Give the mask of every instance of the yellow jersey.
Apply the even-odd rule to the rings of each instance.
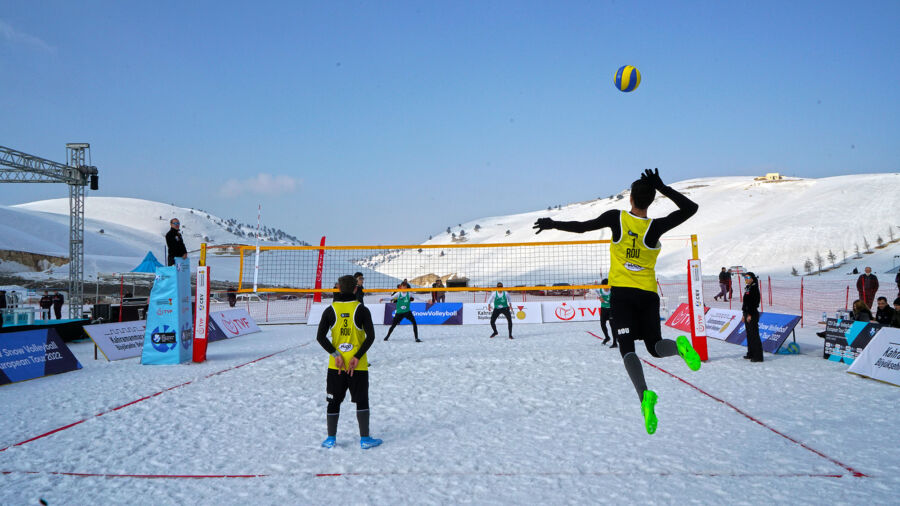
[[[332,344],[342,356],[346,365],[352,357],[354,357],[365,339],[365,331],[355,325],[355,314],[361,303],[355,301],[335,302],[331,305],[335,313],[336,321],[331,330],[331,340]],[[367,370],[367,358],[364,354],[359,360],[356,371]],[[337,369],[334,356],[329,357],[329,369]]]
[[[621,235],[619,240],[610,244],[610,254],[611,264],[609,276],[609,284],[614,287],[630,287],[657,293],[655,270],[656,261],[661,249],[661,243],[650,246],[645,244],[646,234],[653,220],[649,218],[640,218],[626,211],[620,211],[620,218]]]

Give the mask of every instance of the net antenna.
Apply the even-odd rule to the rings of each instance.
[[[258,218],[256,238],[255,253],[254,277],[253,288],[253,292],[257,294],[259,268],[260,246],[259,242],[260,236],[261,212],[261,204],[258,204]]]

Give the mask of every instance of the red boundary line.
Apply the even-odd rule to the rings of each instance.
[[[247,479],[286,476],[304,476],[316,478],[378,476],[485,476],[508,477],[537,476],[617,476],[628,477],[634,473],[614,471],[602,472],[521,472],[516,473],[442,472],[357,472],[335,473],[295,473],[273,474],[227,474],[185,475],[139,474],[84,473],[51,471],[0,471],[2,475],[16,474],[66,476],[89,478],[122,478],[145,479]],[[756,473],[674,472],[651,472],[641,471],[641,474],[662,477],[691,476],[695,477],[758,478],[844,478],[844,474],[810,473]]]
[[[642,358],[642,362],[672,377],[714,400],[725,405],[741,415],[776,434],[850,472],[855,477],[869,477],[869,476],[819,451],[796,439],[781,432],[737,407],[731,403],[717,397],[676,375]],[[586,332],[599,339],[604,339],[590,331]]]
[[[78,425],[88,420],[108,414],[157,396],[169,391],[191,384],[195,380],[191,380],[165,389],[155,393],[99,413],[95,415],[55,429],[31,438],[0,449],[0,452],[6,451],[7,449],[25,444],[51,435]],[[271,357],[292,349],[305,346],[311,343],[305,343],[300,345],[290,347],[285,349],[253,360],[239,365],[230,367],[217,372],[206,375],[203,379],[212,377]]]

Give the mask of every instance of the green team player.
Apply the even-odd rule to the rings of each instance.
[[[328,436],[322,443],[322,447],[333,448],[336,443],[336,435],[341,404],[349,389],[352,402],[356,403],[361,449],[367,449],[380,445],[382,440],[370,437],[369,429],[368,368],[366,352],[374,341],[375,333],[370,311],[356,299],[354,291],[356,287],[356,279],[352,276],[347,275],[341,277],[338,282],[340,292],[336,294],[334,302],[324,311],[318,327],[317,340],[324,350],[330,354],[326,384],[327,402],[327,426]],[[330,330],[330,342],[328,336]]]
[[[398,287],[398,291],[393,295],[391,300],[396,303],[395,314],[387,335],[383,340],[387,342],[391,334],[396,326],[401,320],[406,319],[410,321],[413,327],[414,332],[415,342],[422,342],[418,337],[417,324],[413,313],[411,309],[411,301],[415,299],[408,292],[410,286],[405,279]]]
[[[504,290],[499,290],[492,293],[491,298],[488,303],[493,308],[490,323],[493,333],[488,337],[492,338],[498,335],[496,325],[496,321],[501,314],[506,317],[508,324],[508,335],[509,339],[513,339],[512,332],[512,319],[508,293]],[[504,285],[499,281],[496,286],[501,289]]]
[[[702,362],[686,337],[680,336],[676,340],[662,339],[659,314],[660,300],[656,290],[655,264],[661,248],[659,240],[663,234],[679,225],[696,213],[698,205],[662,182],[657,171],[648,170],[631,187],[631,211],[610,210],[591,220],[584,222],[558,222],[548,218],[538,219],[534,226],[538,233],[543,230],[554,229],[579,233],[610,227],[612,234],[610,249],[611,264],[609,276],[612,328],[619,342],[619,348],[626,369],[639,397],[646,430],[650,435],[656,431],[658,421],[654,411],[658,395],[647,388],[640,360],[635,352],[635,340],[642,340],[650,354],[655,357],[681,356],[691,370],[698,370]],[[654,199],[657,190],[670,200],[679,208],[663,218],[651,219],[647,217],[647,210]]]

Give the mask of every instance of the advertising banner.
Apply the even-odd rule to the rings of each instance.
[[[865,376],[895,385],[900,387],[900,329],[885,327],[879,330],[848,369],[848,372]]]
[[[542,303],[538,302],[520,302],[516,303],[511,303],[510,308],[514,324],[523,323],[542,323]],[[464,303],[462,313],[463,317],[462,322],[464,325],[471,324],[489,324],[493,308],[486,303]],[[505,317],[500,316],[500,322],[505,325]]]
[[[53,329],[39,329],[19,332],[4,333],[0,338],[0,385],[22,381],[81,369],[81,365],[63,341]]]
[[[211,312],[210,314],[208,338],[210,342],[228,339],[261,331],[246,309],[236,308],[231,310]]]
[[[146,321],[132,321],[130,322],[120,322],[83,326],[84,330],[97,346],[108,361],[137,357],[141,355],[144,340]]]
[[[795,315],[772,313],[760,313],[759,330],[763,351],[771,353],[776,353],[779,349],[785,340],[792,332],[794,328],[799,322],[801,316]],[[744,322],[742,320],[736,331],[725,340],[730,343],[746,346],[746,330]]]
[[[194,326],[193,361],[198,363],[205,361],[207,348],[207,337],[209,314],[209,282],[210,266],[199,266],[197,271],[196,282],[196,306]]]
[[[330,303],[323,303],[321,304],[314,304],[311,306],[307,321],[307,325],[311,325],[318,326],[323,312],[326,308],[330,306]],[[373,324],[377,325],[381,324],[385,310],[385,304],[366,304],[365,307],[368,308],[372,316]]]
[[[826,332],[823,355],[826,360],[849,364],[853,364],[855,359],[861,354],[882,326],[875,323],[843,319],[827,318],[826,323]]]
[[[688,284],[690,315],[692,324],[691,328],[692,344],[702,360],[708,360],[706,336],[705,314],[706,310],[703,297],[703,287],[701,265],[700,260],[695,258],[688,261]]]
[[[711,338],[722,340],[726,340],[732,333],[736,331],[742,319],[742,311],[714,308],[707,310],[705,317],[706,325],[706,335]]]
[[[463,303],[425,303],[413,302],[409,305],[418,325],[459,325],[463,323]],[[391,303],[385,305],[383,321],[385,325],[390,325],[393,319],[396,305]],[[397,325],[411,324],[408,320],[404,319]],[[373,312],[373,320],[376,318]]]
[[[601,300],[574,300],[576,301],[554,302],[542,302],[542,318],[544,323],[579,321],[599,321],[601,312]]]
[[[689,305],[686,303],[681,303],[665,323],[668,326],[684,332],[691,332],[691,314]]]
[[[190,265],[188,260],[181,258],[175,258],[175,265],[168,267],[158,267],[151,293],[144,338],[141,364],[177,364],[190,361],[192,357],[193,328],[191,314],[190,275]]]

